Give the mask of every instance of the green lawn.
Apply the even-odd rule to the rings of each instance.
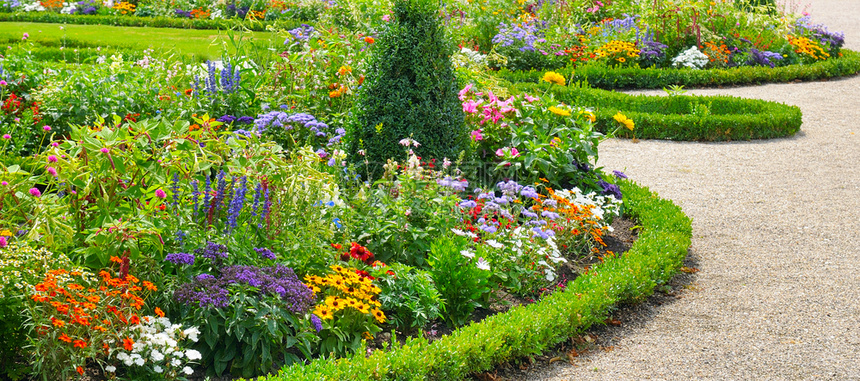
[[[98,25],[69,25],[46,23],[0,22],[0,39],[8,41],[20,39],[26,31],[34,42],[41,40],[55,40],[70,39],[97,46],[132,47],[142,50],[151,47],[157,49],[173,49],[181,53],[212,59],[218,59],[226,48],[231,54],[235,54],[235,46],[231,44],[227,31],[136,27],[121,27]],[[233,40],[241,39],[247,48],[251,42],[258,49],[277,48],[283,46],[283,38],[271,32],[233,32]]]

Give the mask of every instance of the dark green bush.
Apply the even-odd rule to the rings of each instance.
[[[448,380],[461,379],[475,372],[485,371],[502,362],[537,354],[605,319],[611,307],[620,301],[641,299],[651,294],[657,285],[666,283],[676,272],[683,262],[691,243],[691,223],[678,206],[631,182],[622,181],[620,185],[625,196],[625,211],[642,226],[638,239],[627,253],[619,257],[607,257],[604,262],[569,284],[565,291],[558,292],[532,305],[514,308],[508,312],[492,316],[479,323],[471,324],[430,345],[423,339],[410,339],[401,347],[388,351],[378,351],[369,357],[360,351],[352,358],[335,361],[318,360],[306,365],[294,365],[269,379],[276,380]]]
[[[809,64],[797,64],[773,68],[748,66],[724,69],[695,70],[691,69],[613,68],[600,65],[587,65],[576,68],[569,67],[556,70],[571,82],[585,81],[592,87],[606,89],[658,89],[674,85],[680,85],[688,87],[706,87],[746,85],[776,82],[789,82],[797,80],[813,80],[852,75],[860,72],[860,53],[842,48],[843,56]],[[515,72],[503,69],[498,72],[498,76],[512,82],[538,82],[544,73],[539,71]]]
[[[254,31],[266,31],[268,26],[276,25],[287,29],[291,29],[300,26],[304,21],[297,20],[249,21],[226,19],[198,19],[163,17],[143,17],[112,15],[73,15],[50,12],[26,12],[12,13],[0,12],[0,21],[59,23],[90,25],[105,25],[143,27],[170,28],[197,29],[214,29],[225,30],[242,26]]]
[[[411,137],[422,145],[414,149],[416,154],[426,159],[447,157],[453,159],[468,145],[461,104],[457,96],[458,88],[450,60],[452,45],[447,41],[444,30],[438,19],[438,0],[397,0],[394,5],[394,19],[381,34],[370,62],[366,81],[360,93],[356,109],[356,122],[349,146],[353,157],[361,158],[354,154],[364,148],[373,174],[379,174],[382,165],[390,158],[405,158],[405,149],[397,143],[402,139]]]
[[[799,108],[775,102],[726,96],[661,96],[631,95],[598,89],[551,86],[556,99],[571,105],[593,108],[597,118],[597,129],[605,133],[615,130],[618,125],[612,118],[618,111],[632,119],[635,124],[635,130],[619,129],[615,136],[686,141],[716,141],[766,139],[790,136],[799,131],[802,121],[802,114]],[[511,87],[512,92],[543,93],[549,88],[548,84],[521,83]]]

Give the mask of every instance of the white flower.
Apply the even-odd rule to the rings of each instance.
[[[504,247],[504,245],[494,240],[487,240],[486,243],[492,247],[498,249],[500,249]]]
[[[404,138],[399,141],[399,144],[405,146],[405,147],[409,147],[410,145],[416,147],[420,146],[420,143],[411,138]]]
[[[105,367],[105,371],[109,372],[110,373],[114,373],[116,371],[116,367],[112,365],[109,365]]]
[[[160,352],[157,350],[153,350],[151,353],[151,357],[154,362],[159,362],[163,360],[165,356]]]
[[[163,372],[163,368],[162,367],[158,365],[154,365],[153,367],[153,371],[156,373],[161,373]]]
[[[172,361],[171,359],[171,365],[175,367],[177,367],[181,365],[182,364],[181,360],[177,359],[173,359]]]
[[[466,233],[460,229],[452,228],[451,231],[455,234],[459,236],[465,236]]]
[[[476,265],[478,266],[476,267],[482,270],[490,270],[490,266],[488,261],[481,257],[479,257],[479,258]]]
[[[200,352],[192,349],[185,350],[185,354],[189,360],[198,360],[202,358],[202,356]]]
[[[474,258],[475,254],[471,252],[468,250],[465,249],[460,251],[461,255],[462,255],[468,258]]]
[[[138,358],[134,360],[134,363],[139,366],[143,366],[145,362],[146,361],[142,358]]]
[[[194,372],[193,371],[190,367],[187,366],[182,369],[182,370],[186,375],[190,375]]]

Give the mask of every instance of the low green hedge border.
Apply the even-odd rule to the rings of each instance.
[[[717,141],[767,139],[791,136],[800,130],[802,122],[802,113],[799,107],[775,102],[726,96],[661,96],[631,95],[599,89],[553,86],[549,84],[519,83],[511,87],[511,92],[541,93],[552,90],[556,100],[572,105],[580,105],[592,108],[597,116],[597,129],[604,133],[614,130],[619,126],[612,118],[618,111],[632,119],[635,124],[635,130],[619,129],[615,136],[630,138],[659,139],[682,141]]]
[[[73,15],[50,12],[18,12],[12,13],[0,12],[0,21],[15,22],[27,22],[58,23],[88,25],[107,25],[133,27],[175,28],[188,29],[213,29],[224,30],[236,28],[246,28],[253,31],[266,31],[269,26],[276,25],[285,29],[292,29],[306,22],[293,20],[263,21],[248,21],[228,19],[198,19],[163,17],[138,17],[115,15]]]
[[[726,69],[694,70],[695,69],[614,68],[598,65],[587,65],[574,69],[570,67],[556,70],[571,82],[586,82],[592,87],[606,89],[658,89],[675,85],[681,85],[687,87],[707,87],[745,85],[802,80],[806,81],[853,75],[860,72],[860,53],[842,48],[843,56],[809,64],[798,64],[775,68],[746,66]],[[512,82],[538,82],[546,71],[511,71],[503,69],[496,74],[500,77]]]
[[[638,239],[627,253],[619,257],[606,258],[604,262],[570,283],[565,291],[556,293],[532,305],[514,308],[508,312],[492,316],[481,322],[471,324],[432,344],[421,338],[408,340],[404,346],[388,351],[378,351],[367,357],[361,352],[351,358],[335,360],[316,360],[306,365],[295,365],[282,370],[269,380],[420,380],[431,379],[448,380],[461,379],[472,373],[489,370],[498,364],[515,359],[538,354],[595,324],[604,321],[612,307],[621,301],[642,299],[651,294],[656,286],[667,282],[681,265],[691,244],[691,220],[671,201],[661,199],[654,193],[628,180],[620,184],[625,196],[625,212],[642,226]]]

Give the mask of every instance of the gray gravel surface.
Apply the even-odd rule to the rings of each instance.
[[[860,380],[860,122],[860,76],[836,80],[722,89],[691,90],[689,94],[706,95],[720,94],[777,101],[801,107],[803,114],[802,132],[791,138],[762,141],[721,143],[609,140],[601,146],[600,166],[625,171],[631,178],[681,206],[693,220],[693,241],[689,260],[701,271],[687,280],[676,297],[661,296],[623,311],[622,326],[597,329],[600,342],[613,350],[592,350],[570,362],[561,361],[517,374],[517,379],[540,380],[609,380],[654,379],[677,380]],[[846,34],[846,48],[860,51],[860,0],[810,0],[813,20]]]

